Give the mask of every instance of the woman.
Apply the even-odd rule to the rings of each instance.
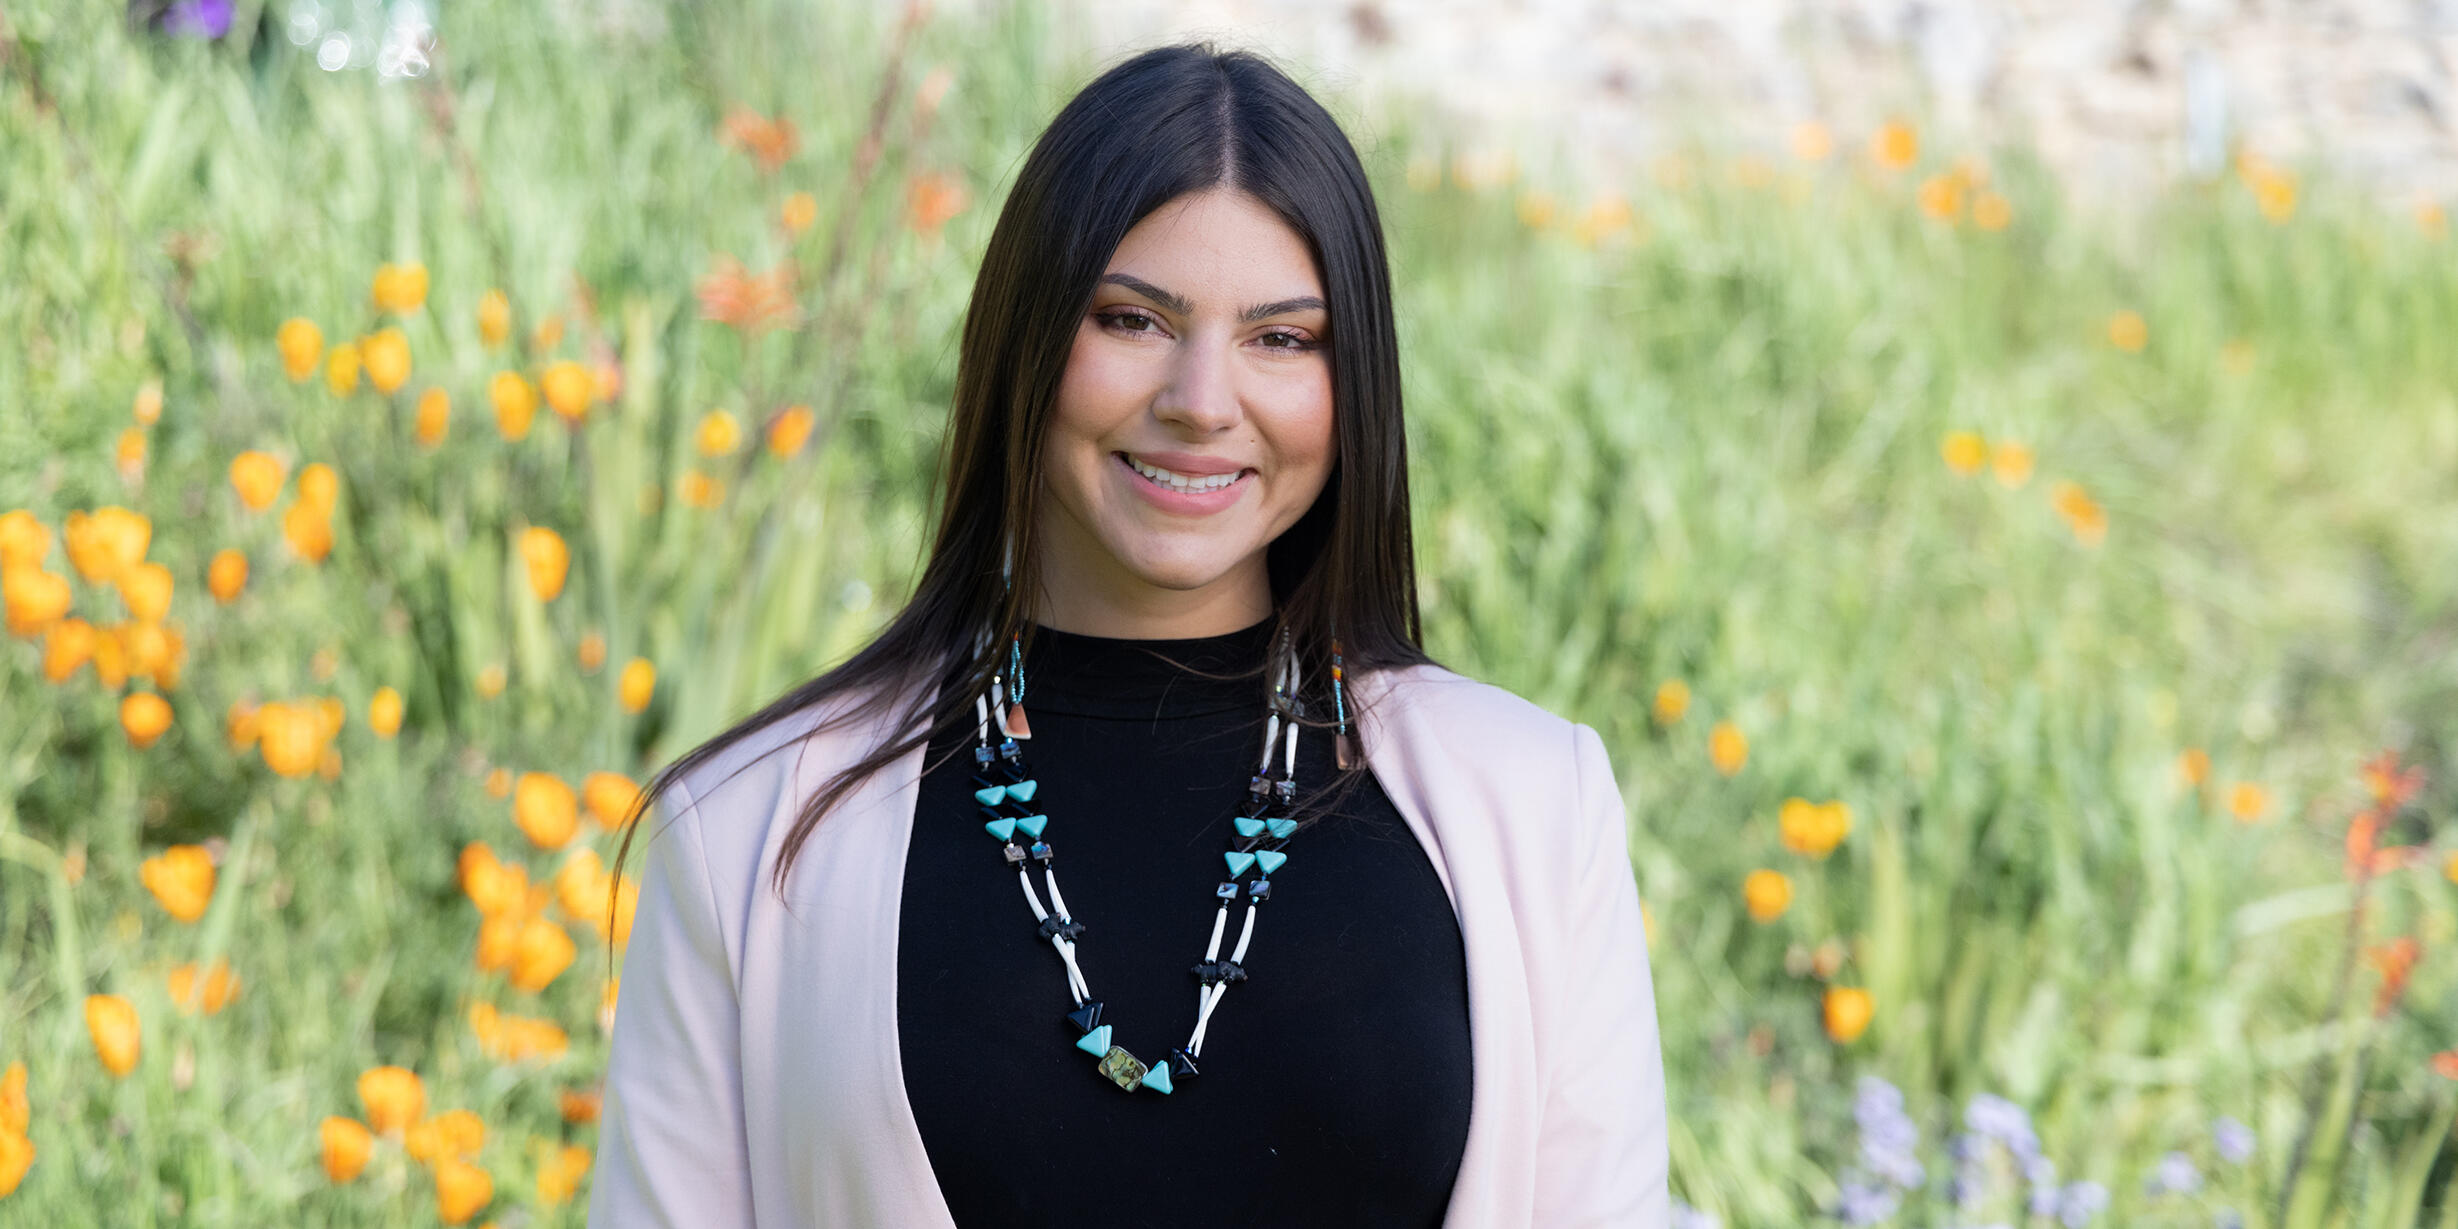
[[[612,1050],[591,1224],[621,1226],[1656,1226],[1669,1221],[1663,1091],[1653,1000],[1621,799],[1597,733],[1436,665],[1420,648],[1397,357],[1379,215],[1353,148],[1316,101],[1262,59],[1194,44],[1147,51],[1108,71],[1064,107],[1027,159],[988,244],[963,335],[938,530],[916,593],[871,645],[660,772]]]

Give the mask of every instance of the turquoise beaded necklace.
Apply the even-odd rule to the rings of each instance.
[[[1300,674],[1285,628],[1280,641],[1282,668],[1272,690],[1262,756],[1223,857],[1229,876],[1214,889],[1219,905],[1202,962],[1190,967],[1199,984],[1196,1020],[1188,1041],[1149,1065],[1112,1040],[1113,1025],[1102,1020],[1102,1003],[1093,997],[1076,957],[1076,944],[1086,927],[1070,913],[1055,877],[1053,845],[1045,837],[1049,816],[1039,805],[1039,784],[1025,765],[1020,744],[1032,737],[1023,704],[1026,689],[1019,637],[1011,636],[1009,664],[976,699],[975,797],[983,813],[983,828],[1001,843],[1004,864],[1014,866],[1040,935],[1049,941],[1063,962],[1074,1007],[1065,1017],[1080,1034],[1074,1045],[1097,1058],[1097,1071],[1122,1089],[1173,1093],[1176,1082],[1194,1076],[1209,1023],[1230,985],[1248,978],[1243,966],[1260,906],[1271,898],[1271,878],[1288,861],[1284,847],[1299,825],[1287,814],[1294,804],[1297,736],[1304,708],[1298,697]],[[1339,645],[1334,641],[1332,669],[1339,767],[1349,768],[1350,755]],[[1219,956],[1230,909],[1242,893],[1248,905],[1235,946],[1227,960]],[[1050,902],[1046,909],[1029,873],[1032,862],[1040,863]],[[1281,750],[1281,772],[1273,774],[1274,750]],[[1001,737],[995,745],[989,737],[994,720]],[[1241,880],[1254,869],[1262,873],[1250,883]]]

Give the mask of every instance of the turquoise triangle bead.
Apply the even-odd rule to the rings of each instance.
[[[1266,824],[1275,838],[1286,839],[1293,833],[1298,825],[1297,821],[1288,819],[1271,819]]]
[[[1041,837],[1049,817],[1045,814],[1036,814],[1019,818],[1015,821],[1018,826],[1036,838]]]
[[[1105,1056],[1111,1046],[1112,1026],[1103,1023],[1088,1032],[1075,1043],[1078,1048],[1097,1056]]]
[[[1262,851],[1255,855],[1265,874],[1269,875],[1279,870],[1288,857],[1285,853],[1273,851]]]
[[[998,806],[1009,791],[1010,787],[1003,785],[994,785],[974,791],[974,795],[982,806]]]
[[[1141,1086],[1167,1095],[1173,1091],[1168,1063],[1164,1060],[1151,1065],[1141,1081]]]
[[[1256,854],[1241,852],[1227,852],[1224,856],[1233,879],[1241,875],[1255,863]]]
[[[1265,826],[1265,822],[1261,818],[1238,817],[1233,820],[1233,828],[1243,837],[1253,837],[1259,834]]]
[[[984,826],[989,833],[1003,842],[1009,840],[1018,824],[1017,820],[1010,818],[1003,818],[986,822]]]
[[[1018,801],[1027,802],[1032,801],[1037,791],[1037,779],[1029,779],[1008,784],[1004,787],[1008,796]]]

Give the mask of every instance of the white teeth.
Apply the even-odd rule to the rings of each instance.
[[[1199,493],[1220,489],[1235,482],[1242,471],[1194,478],[1146,464],[1130,456],[1128,460],[1138,472],[1158,485],[1183,493]]]

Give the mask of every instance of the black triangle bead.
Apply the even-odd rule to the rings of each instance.
[[[1082,1006],[1067,1013],[1066,1018],[1082,1032],[1088,1034],[1098,1025],[1103,1005],[1101,1001],[1089,1000]]]

